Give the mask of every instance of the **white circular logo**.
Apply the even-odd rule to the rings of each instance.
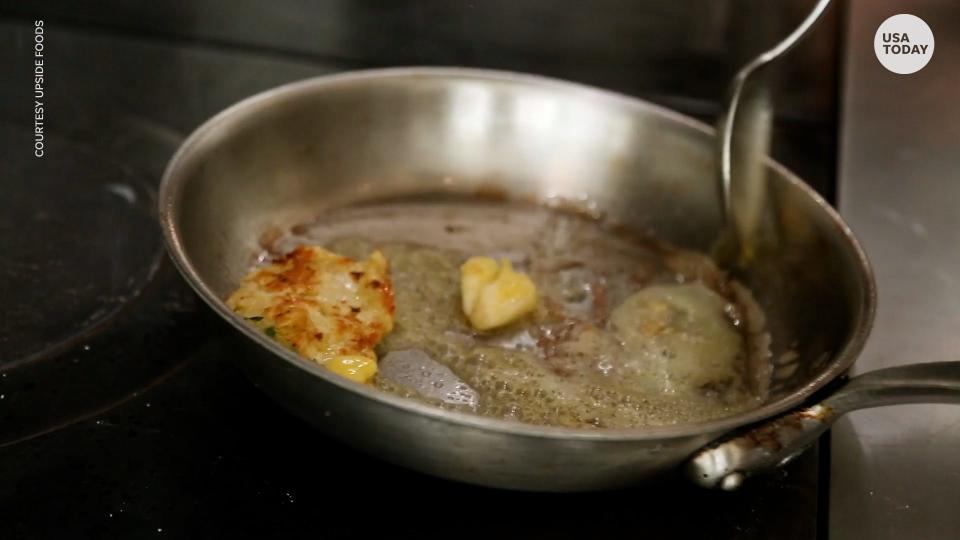
[[[875,53],[880,63],[891,72],[899,74],[912,74],[925,67],[932,57],[934,49],[934,36],[929,26],[921,18],[908,14],[899,14],[886,19],[879,27],[875,35],[874,44]]]

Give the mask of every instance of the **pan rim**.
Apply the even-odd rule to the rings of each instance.
[[[789,395],[741,413],[703,422],[631,428],[609,428],[590,430],[581,428],[534,425],[443,409],[391,394],[341,377],[281,346],[245,322],[228,308],[225,302],[208,287],[187,256],[177,225],[178,209],[175,204],[183,187],[181,172],[211,135],[277,102],[337,85],[352,84],[369,79],[434,77],[493,81],[526,85],[578,93],[594,99],[610,101],[633,110],[644,110],[707,136],[714,137],[714,128],[677,112],[631,96],[578,83],[542,76],[508,71],[457,67],[418,67],[414,66],[352,71],[315,77],[285,84],[248,97],[218,113],[194,130],[173,155],[164,171],[158,191],[158,214],[166,248],[175,266],[191,287],[211,309],[245,336],[289,364],[340,388],[375,401],[384,406],[426,416],[432,420],[522,437],[586,441],[631,442],[693,437],[718,434],[767,419],[796,407],[852,366],[863,349],[872,327],[876,308],[876,287],[873,269],[865,252],[849,227],[834,208],[815,191],[787,168],[770,158],[766,157],[766,166],[812,200],[839,232],[858,263],[860,277],[858,285],[863,299],[856,314],[852,334],[841,349],[833,355],[826,370]]]

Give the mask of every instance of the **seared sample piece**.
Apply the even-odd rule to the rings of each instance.
[[[386,257],[379,251],[374,251],[366,261],[356,261],[315,246],[300,246],[274,263],[254,269],[242,281],[239,288],[228,298],[227,305],[283,345],[343,376],[359,382],[367,382],[377,371],[374,348],[393,327],[394,302]]]

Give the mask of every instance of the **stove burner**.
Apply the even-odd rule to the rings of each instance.
[[[46,157],[37,160],[30,151],[10,152],[6,162],[8,173],[0,203],[0,296],[4,304],[4,324],[0,329],[0,446],[53,429],[107,408],[158,379],[189,356],[184,352],[198,343],[203,327],[194,296],[181,282],[166,259],[156,218],[154,188],[134,170],[83,144],[48,135]],[[18,141],[24,130],[0,123],[0,141]]]
[[[0,333],[0,370],[12,369],[21,363],[49,356],[72,346],[105,324],[141,293],[142,289],[153,277],[163,254],[161,241],[153,215],[155,205],[152,189],[131,171],[74,143],[49,136],[46,157],[38,160],[29,152],[12,152],[6,164],[11,169],[0,203],[0,240],[4,256],[0,262],[0,298],[4,298],[6,323]],[[9,133],[2,133],[3,140],[14,139]]]

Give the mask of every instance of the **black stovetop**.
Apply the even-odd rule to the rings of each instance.
[[[457,484],[412,473],[358,453],[324,437],[259,393],[232,365],[221,346],[222,328],[187,288],[164,255],[155,218],[155,190],[164,165],[184,135],[209,116],[237,100],[280,83],[359,66],[303,60],[291,61],[272,54],[46,25],[46,151],[43,159],[33,157],[31,59],[33,20],[14,18],[0,21],[0,56],[6,72],[23,75],[0,80],[0,145],[4,150],[0,216],[0,294],[7,309],[0,345],[0,538],[135,538],[152,536],[226,538],[297,536],[366,537],[385,534],[423,538],[481,535],[570,538],[629,528],[647,536],[730,538],[814,538],[824,522],[824,454],[813,451],[776,474],[754,480],[738,493],[707,492],[670,477],[655,485],[610,493],[551,495],[505,492]],[[781,156],[805,155],[833,135],[803,125],[787,132]],[[830,170],[833,162],[821,160],[806,170]]]

